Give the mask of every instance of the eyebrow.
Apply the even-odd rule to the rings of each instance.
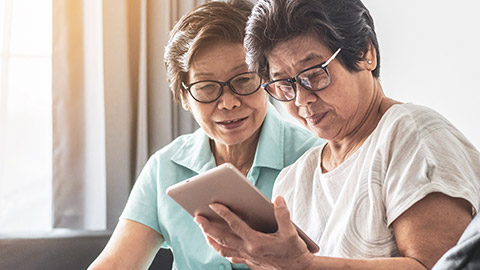
[[[304,64],[314,59],[323,59],[325,58],[321,55],[317,53],[313,52],[310,53],[305,56],[305,57],[298,61],[297,62],[297,63]],[[272,78],[282,75],[282,73],[280,72],[276,72],[272,74]]]
[[[214,74],[210,72],[206,72],[208,73],[195,73],[194,72],[193,77],[206,76],[210,76]],[[239,65],[234,67],[231,69],[229,70],[231,71],[235,71],[243,68],[246,67],[246,63],[243,63]]]
[[[239,70],[243,68],[247,67],[247,68],[248,70],[248,66],[245,64],[247,63],[244,63],[240,64],[237,66],[231,69],[231,71],[234,71]]]
[[[312,52],[310,53],[309,53],[306,57],[299,61],[297,62],[301,63],[305,63],[310,61],[314,59],[322,59],[326,58],[321,55],[313,52]]]

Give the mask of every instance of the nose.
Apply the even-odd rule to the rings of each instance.
[[[315,102],[317,99],[318,98],[315,92],[307,90],[300,85],[301,84],[296,83],[297,89],[297,91],[295,101],[295,105],[298,107],[306,106],[310,104]]]
[[[228,85],[224,85],[223,88],[223,92],[218,101],[218,106],[217,106],[219,110],[224,109],[231,110],[241,105],[241,102],[240,97],[233,92]]]

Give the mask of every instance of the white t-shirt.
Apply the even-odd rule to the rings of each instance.
[[[474,212],[477,212],[480,204],[480,154],[468,140],[442,116],[428,108],[411,104],[393,105],[384,115],[376,128],[359,149],[341,165],[328,173],[321,174],[321,155],[324,145],[313,148],[293,164],[282,171],[275,182],[273,196],[281,195],[285,197],[293,221],[313,239],[320,247],[319,255],[352,258],[394,257],[399,255],[391,225],[393,221],[414,204],[431,192],[441,192],[449,196],[464,198],[472,204]]]

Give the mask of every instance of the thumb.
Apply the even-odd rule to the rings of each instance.
[[[275,216],[278,226],[278,230],[281,231],[288,231],[292,229],[293,225],[290,219],[290,214],[285,201],[283,197],[281,196],[277,196],[274,201],[274,210]]]

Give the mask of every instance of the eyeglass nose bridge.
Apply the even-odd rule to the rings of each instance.
[[[230,90],[230,91],[236,94],[239,94],[230,83],[231,79],[225,82],[217,82],[220,86],[220,91],[219,95],[220,97],[223,93],[224,89],[225,85],[226,87],[227,85]]]
[[[301,78],[299,81],[298,76],[301,74],[299,74],[293,78],[287,80],[292,84],[292,85],[295,92],[296,94],[297,90],[297,84],[298,84],[304,89],[308,91],[313,92],[317,90],[309,89],[304,83],[303,84]]]
[[[292,78],[286,80],[292,85],[292,90],[293,88],[295,94],[296,96],[297,87],[297,83],[299,83],[296,77]]]
[[[292,78],[286,80],[291,84],[291,85],[294,92],[294,97],[290,100],[295,100],[297,98],[298,92],[297,84],[298,84],[305,90],[310,91],[308,92],[312,92],[314,91],[307,88],[302,84],[300,80],[296,79],[298,78],[298,75]]]
[[[229,81],[223,82],[218,82],[220,81],[216,82],[220,85],[220,90],[218,96],[219,99],[223,94],[224,92],[224,87],[227,86],[228,86],[228,87],[232,93],[237,94],[238,94],[231,84],[230,83],[230,79]]]

